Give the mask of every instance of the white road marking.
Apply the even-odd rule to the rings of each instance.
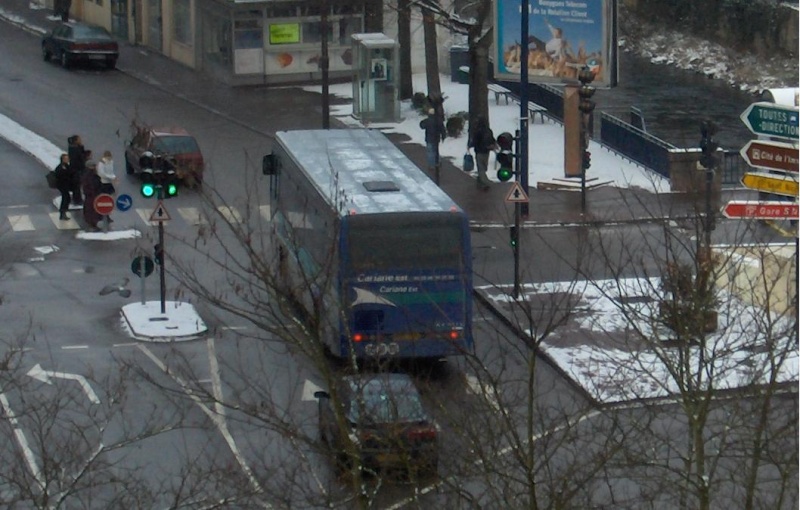
[[[38,363],[30,369],[27,375],[49,385],[53,384],[51,379],[54,378],[64,379],[77,381],[89,399],[94,404],[99,404],[100,400],[86,378],[80,375],[62,372],[48,371],[42,369]]]
[[[60,230],[76,230],[80,229],[80,225],[75,221],[74,217],[74,213],[69,220],[60,220],[59,218],[60,214],[57,212],[48,213],[48,215],[55,226]]]
[[[261,205],[263,206],[259,206],[259,210],[260,214],[265,220],[270,221],[271,221],[271,206],[269,205]]]
[[[7,215],[8,219],[11,225],[12,230],[18,232],[27,231],[31,231],[35,229],[29,215],[27,213],[22,215]]]
[[[200,211],[197,207],[179,207],[178,210],[179,215],[188,223],[195,226],[207,224],[208,222],[204,215]]]
[[[301,401],[317,401],[316,397],[314,397],[314,393],[323,389],[309,380],[306,380],[303,386]]]
[[[152,214],[153,209],[149,208],[145,209],[146,208],[136,208],[136,213],[142,220],[144,222],[150,226],[158,226],[158,222],[154,221],[152,223],[149,219]]]
[[[29,469],[38,483],[38,487],[41,491],[45,486],[45,482],[42,476],[41,471],[35,459],[34,454],[30,447],[26,437],[24,433],[20,427],[16,417],[5,394],[0,393],[0,401],[6,418],[13,428],[14,434],[22,452]]]
[[[71,346],[62,346],[62,349],[65,350],[87,349],[90,347],[87,345],[73,345]]]
[[[493,408],[497,411],[500,411],[500,406],[492,387],[488,385],[482,385],[478,378],[473,375],[465,375],[467,386],[472,393],[482,398]]]
[[[240,214],[236,208],[228,206],[218,206],[217,209],[219,212],[225,219],[229,223],[236,224],[242,222],[242,218]]]
[[[228,429],[224,415],[219,414],[208,407],[192,389],[189,384],[180,377],[176,375],[151,351],[145,346],[139,343],[138,348],[160,369],[167,375],[171,377],[176,383],[180,385],[186,395],[193,400],[198,407],[205,413],[218,429],[257,494],[263,494],[263,489],[245,460]],[[272,508],[269,503],[261,503],[264,508]]]

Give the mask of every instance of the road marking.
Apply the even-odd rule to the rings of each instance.
[[[263,206],[259,206],[259,210],[260,214],[265,220],[270,221],[271,221],[271,206],[269,205],[261,205]]]
[[[38,489],[44,489],[45,483],[39,467],[36,462],[33,451],[31,449],[24,433],[20,427],[16,417],[5,394],[0,392],[0,403],[3,409],[5,417],[9,421],[13,428],[16,439],[22,451],[29,469],[38,483]]]
[[[228,223],[237,224],[242,222],[242,218],[237,209],[233,207],[227,206],[218,206],[217,209],[218,211]]]
[[[208,222],[204,215],[200,211],[197,207],[179,207],[178,210],[179,215],[188,223],[195,226],[207,224]]]
[[[499,411],[500,407],[495,390],[496,389],[487,384],[482,384],[480,380],[474,375],[466,375],[466,382],[469,389],[472,393],[484,399],[495,411]]]
[[[217,427],[240,466],[257,494],[263,494],[263,489],[251,469],[247,464],[228,428],[224,416],[217,413],[204,404],[199,396],[194,392],[189,384],[180,377],[174,373],[165,365],[163,361],[144,345],[138,343],[137,347],[163,372],[170,377],[182,388],[184,392],[209,418]],[[265,502],[260,504],[265,508],[272,508],[272,506]]]
[[[134,347],[138,345],[138,343],[134,342],[127,342],[129,343],[124,343],[112,344],[113,347]]]
[[[90,347],[87,345],[74,345],[72,346],[62,346],[62,349],[65,350],[87,349]]]
[[[94,404],[99,404],[100,400],[86,378],[80,375],[62,372],[48,371],[42,369],[38,363],[28,371],[27,375],[46,384],[50,385],[53,384],[51,379],[55,378],[71,380],[78,382],[90,401]]]
[[[157,226],[159,222],[155,221],[150,222],[150,217],[152,213],[152,209],[137,208],[136,211],[137,214],[142,220],[144,222],[150,226]]]
[[[314,393],[323,389],[319,386],[318,386],[309,380],[306,380],[303,386],[301,401],[315,401],[317,400]]]
[[[57,229],[62,230],[75,230],[80,229],[80,225],[76,222],[73,215],[69,220],[59,220],[60,213],[56,212],[52,212],[47,214]]]
[[[11,225],[12,230],[18,232],[27,231],[31,231],[35,229],[29,215],[27,213],[22,215],[8,215],[7,217]]]

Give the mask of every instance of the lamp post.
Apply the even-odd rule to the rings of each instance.
[[[591,165],[590,154],[588,150],[589,142],[589,135],[588,133],[591,120],[591,115],[595,107],[595,103],[591,99],[595,92],[595,88],[590,85],[594,79],[594,75],[591,71],[588,66],[583,66],[577,75],[581,85],[578,92],[580,98],[579,109],[581,113],[580,134],[581,176],[581,210],[582,214],[586,214],[586,172]]]

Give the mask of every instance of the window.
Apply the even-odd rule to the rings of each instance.
[[[190,0],[174,0],[174,36],[176,41],[185,44],[192,44],[192,34]]]

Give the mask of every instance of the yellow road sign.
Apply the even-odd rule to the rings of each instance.
[[[798,197],[798,181],[790,175],[785,175],[756,172],[749,172],[742,177],[741,182],[745,187],[764,192],[787,196]]]

